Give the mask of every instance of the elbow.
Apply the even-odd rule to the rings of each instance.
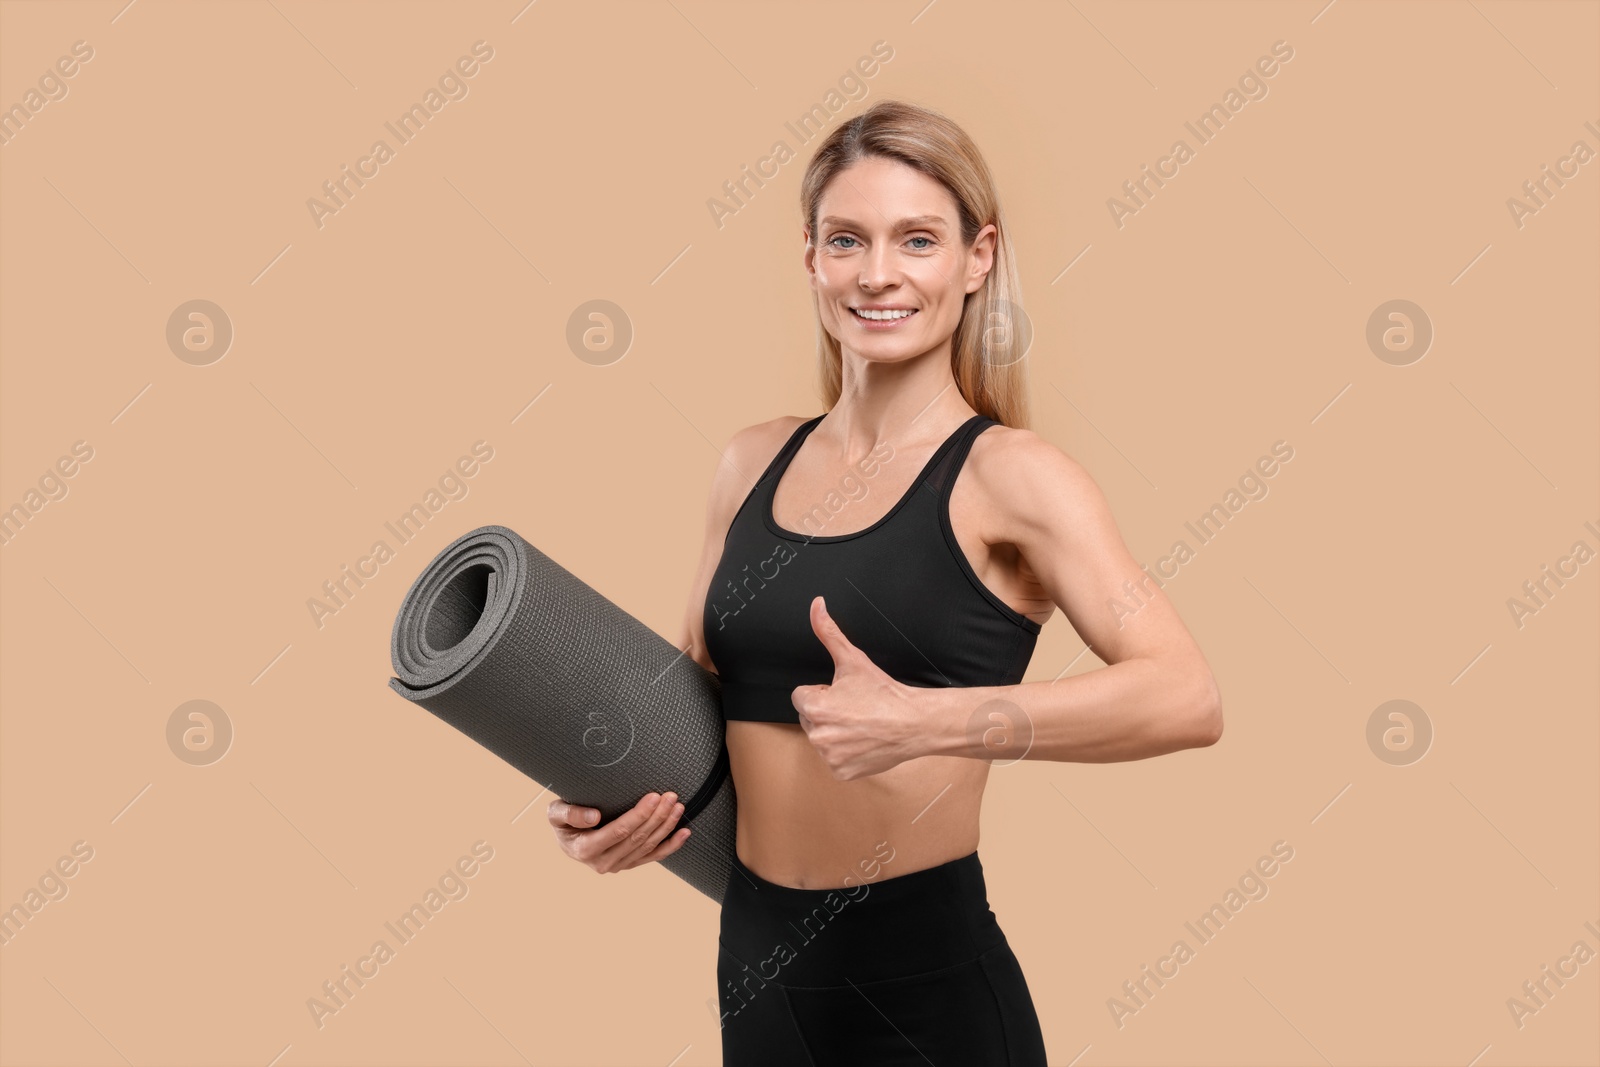
[[[1208,747],[1215,744],[1220,740],[1223,730],[1223,720],[1219,690],[1210,669],[1202,668],[1197,681],[1198,695],[1190,701],[1187,719],[1189,747]]]

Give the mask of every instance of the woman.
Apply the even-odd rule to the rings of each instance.
[[[718,960],[724,1062],[730,1065],[1045,1064],[1042,1031],[1020,966],[989,907],[977,852],[982,794],[992,760],[1126,761],[1214,743],[1222,732],[1219,693],[1204,658],[1172,607],[1125,548],[1100,490],[1081,466],[1026,428],[1022,354],[1006,323],[1019,296],[1009,237],[989,171],[967,134],[939,113],[887,100],[837,128],[819,148],[802,181],[804,256],[819,324],[825,414],[781,417],[738,431],[727,444],[710,492],[706,537],[680,644],[720,678],[727,742],[739,807],[733,873],[723,902]],[[564,852],[600,872],[621,871],[671,855],[691,831],[673,828],[683,807],[669,792],[596,829],[597,810],[554,801],[548,813]],[[1042,624],[1057,606],[1108,667],[1052,682],[1020,683]]]

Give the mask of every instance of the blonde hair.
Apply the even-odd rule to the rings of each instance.
[[[997,227],[994,262],[981,288],[965,296],[962,314],[952,339],[951,368],[956,386],[973,410],[1011,427],[1027,427],[1028,405],[1020,329],[1026,329],[1018,272],[993,177],[975,143],[956,123],[932,109],[892,99],[877,102],[860,115],[840,125],[824,141],[808,164],[800,189],[801,212],[809,233],[815,236],[818,206],[825,187],[839,173],[862,159],[880,157],[901,162],[935,179],[950,192],[958,207],[962,244],[970,246],[985,224]],[[842,358],[838,341],[824,329],[813,289],[821,392],[825,406],[831,409],[839,399],[842,386]]]

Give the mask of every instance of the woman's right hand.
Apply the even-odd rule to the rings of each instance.
[[[676,851],[690,835],[689,827],[681,827],[663,842],[667,831],[682,814],[683,805],[677,802],[677,794],[669,791],[665,794],[647,793],[633,808],[603,826],[597,826],[600,815],[599,809],[573,805],[558,798],[550,804],[547,814],[562,852],[599,873],[615,873],[662,859]]]

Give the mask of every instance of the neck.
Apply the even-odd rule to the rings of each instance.
[[[844,349],[841,354],[841,395],[813,436],[825,433],[848,459],[865,456],[886,441],[899,450],[942,441],[953,429],[975,413],[958,391],[950,367],[950,341],[913,359],[891,363],[866,360]]]

